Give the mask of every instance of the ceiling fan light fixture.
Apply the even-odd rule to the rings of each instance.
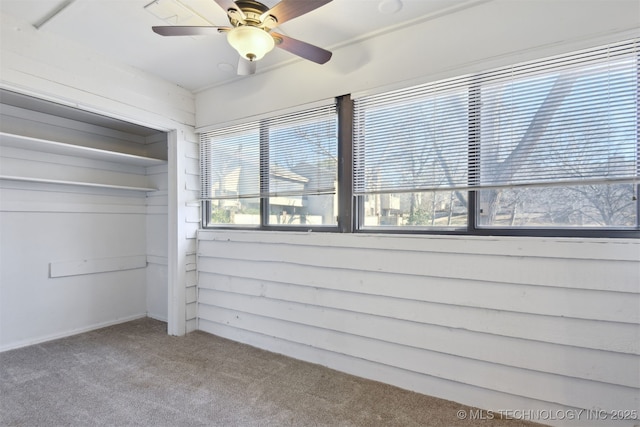
[[[248,25],[244,26],[239,26],[232,29],[227,33],[227,38],[230,45],[237,50],[241,57],[245,58],[251,61],[257,61],[264,57],[264,55],[274,49],[275,45],[275,41],[271,35],[260,28]]]

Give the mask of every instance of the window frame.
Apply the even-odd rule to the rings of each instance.
[[[206,229],[249,230],[284,231],[292,231],[335,232],[341,231],[341,220],[345,215],[339,209],[345,204],[340,202],[340,196],[344,197],[344,183],[341,187],[340,177],[343,154],[345,149],[343,141],[345,132],[340,115],[345,109],[343,104],[350,102],[349,95],[334,98],[336,113],[336,138],[337,148],[336,177],[335,202],[339,205],[335,207],[338,213],[335,224],[322,225],[302,224],[283,225],[279,224],[270,224],[270,206],[269,202],[270,196],[259,196],[259,224],[252,225],[246,224],[211,224],[212,199],[201,198],[201,228]],[[272,117],[265,117],[259,121],[259,167],[260,175],[259,184],[260,195],[269,194],[269,176],[264,177],[264,171],[270,171],[269,156],[269,124]],[[303,107],[297,111],[304,111]],[[201,162],[201,171],[203,166]]]
[[[409,234],[444,235],[515,236],[550,237],[624,238],[640,238],[640,184],[634,184],[634,189],[636,221],[635,228],[597,227],[572,227],[564,226],[552,227],[530,226],[507,227],[501,226],[478,226],[479,213],[479,189],[469,188],[467,192],[468,209],[467,214],[467,223],[465,229],[447,229],[425,226],[421,227],[405,226],[364,226],[363,222],[364,200],[365,196],[356,196],[356,209],[359,215],[356,231],[362,233]],[[468,183],[471,188],[475,185],[474,179],[479,179],[480,161],[471,161],[472,158],[477,158],[480,154],[480,124],[482,117],[478,114],[473,114],[481,111],[479,107],[482,101],[479,96],[481,89],[478,79],[483,73],[469,77],[468,101],[469,115],[468,144]],[[638,123],[636,130],[636,151],[640,160],[640,111],[636,110],[636,119]],[[635,65],[638,75],[637,82],[640,86],[640,54],[638,54]],[[636,107],[640,106],[640,89],[636,88]],[[627,42],[634,42],[633,38]],[[640,42],[636,39],[636,46]],[[640,50],[636,47],[636,53]]]

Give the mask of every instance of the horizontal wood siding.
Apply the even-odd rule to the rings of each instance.
[[[185,261],[185,278],[184,282],[186,289],[185,301],[186,305],[185,317],[186,321],[186,332],[197,330],[197,231],[201,223],[199,198],[200,186],[199,144],[195,134],[185,142],[183,153],[185,184],[181,192],[183,197],[185,241],[184,249]]]
[[[202,330],[417,391],[492,410],[574,408],[614,410],[640,408],[640,243],[632,240],[578,240],[574,239],[351,235],[200,230],[198,252],[198,323]],[[581,425],[596,420],[581,419]]]

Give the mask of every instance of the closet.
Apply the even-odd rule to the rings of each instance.
[[[96,112],[82,106],[60,103],[3,89],[0,93],[0,351],[63,336],[147,315],[162,320],[167,320],[167,250],[168,246],[167,201],[167,133]]]

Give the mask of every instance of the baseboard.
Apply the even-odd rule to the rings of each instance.
[[[160,321],[167,323],[168,321],[168,320],[166,315],[158,315],[153,313],[149,313],[149,311],[146,316],[152,319]]]
[[[102,328],[142,318],[147,317],[147,313],[142,313],[113,320],[94,324],[81,328],[74,329],[72,330],[33,339],[24,340],[2,346],[0,346],[0,353],[11,350],[38,344],[83,333]]]

